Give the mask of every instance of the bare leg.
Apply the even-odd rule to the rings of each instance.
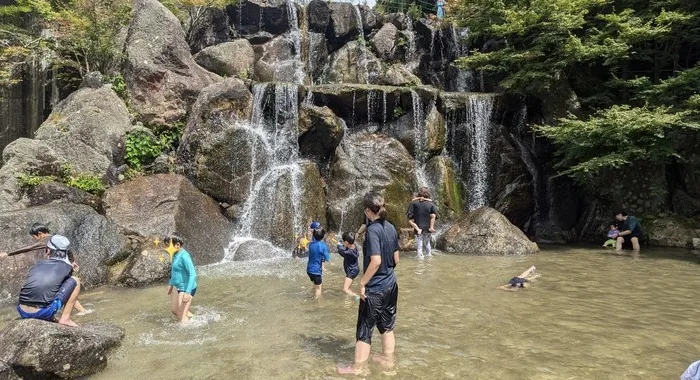
[[[77,299],[74,306],[74,308],[80,313],[82,313],[86,311],[86,310]]]
[[[512,286],[508,284],[509,285],[503,285],[497,288],[504,290],[509,291],[517,291],[517,287],[512,287]]]
[[[431,233],[424,233],[423,240],[425,255],[428,256],[432,256],[431,249]]]
[[[531,273],[535,271],[535,267],[533,266],[532,266],[529,268],[524,272],[517,277],[522,278],[524,278],[522,279],[529,277]]]
[[[351,284],[352,286],[353,279],[346,277],[344,281],[343,291],[347,294],[354,297],[357,297],[357,294],[353,292],[350,289]]]
[[[186,302],[183,300],[180,306],[181,308],[179,315],[180,313],[180,323],[184,324],[188,322],[189,322],[189,317],[190,315],[189,310],[191,306],[193,297],[190,297],[190,300]],[[181,299],[184,297],[185,293],[180,293],[181,297],[179,298]]]
[[[616,243],[616,251],[618,251],[618,252],[622,250],[622,246],[624,242],[624,238],[622,237],[618,237]]]
[[[371,348],[370,344],[358,340],[356,343],[355,352],[355,366],[359,365],[366,362],[369,358]]]
[[[395,350],[395,335],[393,331],[390,331],[383,334],[381,334],[382,340],[382,350],[383,354],[388,355],[393,354]]]
[[[416,238],[416,242],[417,258],[422,258],[424,257],[423,252],[423,236],[422,234],[420,235],[416,235],[415,240]]]
[[[179,296],[180,292],[179,294],[176,289],[173,289],[173,290],[171,294],[171,311],[174,316],[179,320],[179,311],[181,307],[181,299]]]
[[[78,279],[74,277],[72,277],[76,282],[77,284],[71,295],[65,305],[61,316],[57,323],[69,326],[76,327],[79,326],[69,318],[70,316],[78,297],[80,290],[80,283]]]
[[[314,288],[314,297],[316,298],[320,298],[322,294],[322,285],[314,285],[313,290]]]
[[[637,237],[632,237],[631,240],[632,245],[635,252],[639,252],[640,251],[640,247],[639,240]]]

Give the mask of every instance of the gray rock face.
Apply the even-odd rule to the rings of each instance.
[[[27,195],[29,202],[28,206],[39,206],[57,202],[66,202],[76,204],[81,204],[89,206],[99,213],[102,209],[102,205],[100,197],[88,193],[61,183],[54,182],[50,182],[39,185],[28,190]]]
[[[231,77],[223,82],[204,89],[193,107],[178,152],[178,164],[183,167],[185,176],[202,191],[218,200],[234,204],[242,202],[247,198],[252,178],[259,176],[269,159],[262,148],[266,141],[251,129],[248,122],[252,103],[252,96],[247,87],[242,81]],[[256,162],[256,170],[251,170],[252,162]],[[237,123],[237,119],[245,122]]]
[[[360,14],[353,4],[344,2],[332,2],[328,4],[329,10],[330,8],[331,28],[330,36],[332,44],[341,45],[348,41],[355,38],[362,32],[361,27],[361,18]]]
[[[378,79],[378,83],[383,85],[398,86],[416,86],[422,84],[421,79],[412,73],[402,64],[393,64],[387,68],[387,69]]]
[[[223,43],[218,45],[207,47],[194,56],[195,61],[200,65],[210,71],[220,75],[233,76],[241,78],[247,78],[249,74],[252,74],[255,61],[255,53],[250,43],[244,39],[237,40]]]
[[[51,146],[41,141],[24,138],[20,138],[9,144],[3,151],[3,165],[0,169],[0,211],[4,211],[15,210],[27,207],[30,203],[25,194],[17,177],[22,174],[31,173],[35,175],[52,175],[58,172],[65,161],[58,156]]]
[[[272,82],[276,81],[296,83],[300,72],[298,71],[300,63],[295,57],[295,46],[291,39],[286,35],[281,35],[262,45],[255,46],[256,54],[259,58],[255,65],[255,79],[261,82]]]
[[[686,217],[695,217],[700,215],[700,200],[691,197],[686,193],[681,190],[676,190],[673,196],[672,202],[673,204],[673,210],[680,215]]]
[[[418,154],[424,162],[431,157],[441,152],[445,144],[445,120],[434,105],[429,110],[423,121],[422,125],[416,126],[413,110],[393,122],[386,123],[383,127],[386,134],[400,141],[414,157]],[[417,151],[416,143],[421,148]],[[421,135],[416,136],[417,132]]]
[[[71,242],[71,247],[75,254],[76,261],[80,266],[79,276],[83,285],[88,287],[104,284],[107,280],[108,271],[106,266],[126,257],[132,252],[128,240],[119,234],[118,227],[86,205],[64,204],[55,204],[24,209],[0,214],[0,235],[4,237],[0,243],[0,251],[11,251],[34,243],[28,233],[28,227],[37,221],[46,224],[52,232],[66,236]],[[17,255],[4,259],[4,270],[0,272],[0,294],[8,294],[17,295],[31,266],[38,260],[44,257],[41,253],[32,252]]]
[[[428,161],[425,168],[426,174],[430,181],[434,186],[432,190],[431,196],[437,206],[439,217],[441,221],[450,220],[461,216],[464,210],[464,206],[463,202],[466,197],[466,191],[462,182],[456,172],[455,165],[449,157],[441,156],[436,156]]]
[[[358,133],[345,137],[337,149],[331,164],[328,184],[329,222],[333,229],[350,230],[358,228],[364,221],[362,209],[362,198],[366,192],[372,190],[384,193],[388,214],[388,219],[398,227],[407,227],[405,212],[415,187],[414,160],[402,144],[393,138],[376,134],[362,134]]]
[[[375,52],[379,58],[386,61],[390,61],[394,59],[396,50],[398,30],[392,23],[387,23],[381,28],[371,40],[371,44]]]
[[[201,89],[221,79],[220,77],[201,68],[192,57],[179,20],[166,8],[156,0],[137,0],[134,7],[134,16],[129,29],[125,49],[126,57],[123,69],[124,76],[128,86],[131,107],[138,114],[141,121],[148,125],[164,125],[182,120],[197,97]]]
[[[643,238],[651,245],[656,246],[686,248],[693,248],[693,240],[700,238],[700,227],[697,222],[674,216],[666,216],[648,222],[644,221],[640,221],[644,234]]]
[[[377,28],[378,22],[378,16],[376,12],[370,7],[365,5],[359,5],[358,7],[360,12],[363,25],[364,32],[367,34]]]
[[[309,58],[306,64],[306,69],[311,77],[313,83],[318,83],[320,78],[323,73],[323,70],[329,58],[329,52],[325,34],[320,33],[308,32],[309,52]]]
[[[4,347],[0,355],[0,362],[10,369],[9,378],[38,379],[79,378],[95,374],[107,366],[107,356],[109,352],[119,346],[124,337],[124,332],[120,327],[110,324],[91,324],[83,325],[78,328],[64,326],[54,323],[32,319],[11,321],[0,333],[0,346]],[[0,366],[0,374],[4,373]]]
[[[410,21],[409,17],[403,13],[391,13],[384,15],[383,20],[384,24],[390,23],[394,24],[394,26],[400,30],[406,30]]]
[[[343,121],[339,118],[327,107],[320,107],[302,104],[300,111],[299,129],[300,133],[299,139],[300,151],[304,156],[313,158],[320,161],[326,161],[336,149],[344,135],[345,126]]]
[[[237,4],[227,6],[227,10],[232,28],[235,28],[238,34],[245,36],[255,34],[261,32],[266,32],[275,35],[283,34],[289,30],[289,11],[285,0],[272,0],[268,1],[256,0],[244,0]]]
[[[236,261],[250,261],[280,257],[291,256],[288,252],[276,247],[270,243],[264,240],[249,240],[242,243],[234,253],[233,260]]]
[[[202,12],[197,21],[192,25],[187,37],[188,43],[192,52],[196,53],[208,47],[224,43],[230,41],[229,30],[229,22],[228,15],[225,10],[216,8],[205,8]]]
[[[326,83],[357,83],[361,84],[370,83],[378,83],[377,79],[382,70],[382,64],[373,53],[356,41],[351,41],[346,44],[339,50],[332,54],[330,60],[330,64],[325,75]],[[346,3],[337,3],[340,4],[348,4]]]
[[[96,88],[85,87],[73,93],[57,105],[49,116],[36,133],[35,138],[46,142],[58,156],[71,166],[72,171],[82,173],[89,173],[101,177],[106,173],[108,166],[117,158],[113,155],[131,127],[131,118],[125,104],[109,86]]]
[[[117,280],[120,283],[130,287],[139,287],[165,281],[170,277],[171,258],[168,252],[162,249],[147,249],[139,253],[133,253],[129,258],[127,263]]]
[[[307,9],[308,25],[310,31],[318,33],[325,33],[328,26],[329,26],[331,13],[328,3],[320,0],[313,0],[308,3]]]
[[[224,252],[232,232],[232,226],[221,213],[217,202],[201,193],[185,177],[168,174],[159,174],[152,176],[139,178],[109,189],[104,195],[104,205],[107,218],[121,228],[125,234],[133,235],[149,244],[153,238],[176,232],[184,239],[184,246],[191,253],[196,265],[208,264],[220,261],[224,256]],[[139,194],[138,198],[132,194]]]
[[[521,230],[509,222],[507,218],[494,209],[486,207],[482,207],[466,215],[440,237],[438,241],[438,248],[453,253],[472,255],[520,255],[537,253],[539,249],[536,243],[530,241]]]

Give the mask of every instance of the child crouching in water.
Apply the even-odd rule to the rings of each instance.
[[[353,280],[359,275],[358,252],[354,244],[355,240],[355,233],[349,232],[342,233],[342,243],[338,242],[338,253],[345,259],[343,264],[346,276],[343,287],[343,291],[347,294],[353,296],[357,301],[360,297],[349,289],[352,284]]]
[[[603,245],[603,247],[613,247],[613,249],[616,245],[616,240],[619,235],[620,231],[619,230],[619,225],[616,221],[610,224],[610,229],[607,235],[608,238]]]
[[[192,300],[197,290],[197,277],[196,270],[190,255],[182,246],[184,243],[181,238],[174,234],[164,238],[163,243],[167,246],[169,251],[173,251],[171,270],[171,276],[167,293],[171,298],[171,311],[180,323],[187,323],[192,315],[189,311],[191,306]]]
[[[325,233],[324,229],[319,226],[312,233],[312,241],[309,245],[308,251],[309,255],[307,266],[307,273],[314,286],[313,286],[315,298],[321,297],[322,291],[322,275],[325,261],[330,261],[330,253],[327,245],[323,240]]]
[[[524,272],[518,276],[511,279],[508,284],[504,285],[498,288],[505,290],[514,291],[520,288],[524,288],[528,287],[528,283],[536,278],[540,275],[535,273],[536,269],[536,266],[532,266]]]

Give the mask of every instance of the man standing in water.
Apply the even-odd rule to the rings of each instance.
[[[437,212],[434,204],[430,199],[430,193],[428,187],[420,187],[417,198],[413,200],[409,206],[407,214],[409,221],[415,232],[416,247],[418,259],[423,259],[425,250],[425,256],[431,257],[431,239],[432,235],[435,231],[435,223]]]
[[[624,211],[618,211],[615,216],[617,220],[623,223],[620,228],[620,232],[617,238],[616,247],[616,251],[621,251],[625,243],[631,244],[635,252],[640,252],[640,239],[642,235],[641,225],[635,216],[629,215]]]
[[[390,222],[386,221],[387,214],[383,197],[373,192],[367,192],[364,197],[363,203],[365,215],[368,219],[369,223],[366,228],[366,236],[363,244],[364,274],[360,281],[360,295],[361,299],[358,314],[354,366],[337,369],[340,374],[359,374],[363,372],[363,366],[369,358],[373,331],[376,325],[381,335],[383,353],[387,362],[392,363],[395,346],[394,330],[397,312],[398,286],[394,272],[394,268],[399,261],[399,251],[398,236],[395,228]]]

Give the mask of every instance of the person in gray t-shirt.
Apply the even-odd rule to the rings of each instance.
[[[432,233],[435,232],[435,222],[437,215],[436,207],[430,199],[429,189],[426,187],[420,187],[417,198],[410,203],[407,213],[409,223],[413,228],[415,232],[416,247],[417,253],[416,258],[423,259],[425,250],[425,255],[431,257],[431,241]]]

